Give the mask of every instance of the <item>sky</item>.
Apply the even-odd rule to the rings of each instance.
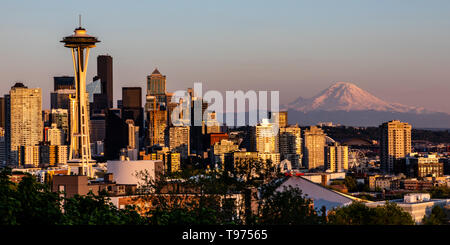
[[[59,42],[65,36],[70,35],[78,24],[78,15],[82,14],[82,22],[88,33],[97,37],[102,41],[91,52],[88,70],[88,82],[96,75],[96,55],[109,54],[114,58],[114,100],[121,99],[121,86],[141,86],[145,92],[147,75],[157,67],[167,78],[167,90],[171,92],[192,87],[194,82],[202,82],[204,90],[280,90],[280,104],[291,102],[299,96],[311,97],[337,81],[349,81],[385,100],[450,113],[450,0],[301,0],[287,1],[239,0],[141,1],[88,1],[44,0],[36,1],[14,0],[0,0],[0,94],[6,94],[16,81],[21,81],[30,88],[41,87],[43,92],[43,109],[49,109],[54,76],[74,75],[70,51]]]

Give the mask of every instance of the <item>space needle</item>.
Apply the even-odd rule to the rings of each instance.
[[[64,37],[61,41],[65,47],[70,48],[72,56],[75,75],[75,87],[76,91],[75,95],[70,97],[70,110],[71,114],[70,121],[71,125],[70,132],[70,144],[69,159],[68,163],[70,172],[70,167],[78,167],[78,175],[85,175],[92,178],[94,177],[92,166],[96,162],[91,159],[89,119],[88,101],[88,94],[86,91],[86,74],[90,48],[95,47],[96,43],[100,42],[97,38],[87,34],[85,29],[81,27],[81,15],[80,20],[79,27],[74,30],[74,34],[69,36]]]

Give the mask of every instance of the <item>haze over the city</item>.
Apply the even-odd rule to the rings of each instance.
[[[82,15],[82,23],[89,33],[103,41],[92,51],[88,71],[88,83],[96,73],[96,55],[109,53],[114,59],[114,100],[120,99],[122,86],[146,86],[146,77],[156,67],[167,76],[167,91],[192,87],[194,82],[203,82],[204,89],[227,90],[280,90],[280,104],[288,103],[300,96],[308,98],[328,87],[335,81],[346,81],[351,82],[387,101],[450,113],[449,93],[450,63],[450,2],[445,0],[418,1],[414,0],[390,0],[368,1],[353,0],[287,1],[112,1],[16,1],[2,0],[0,11],[0,70],[0,94],[6,94],[15,81],[22,81],[29,87],[41,87],[43,91],[43,109],[49,108],[50,92],[53,85],[53,76],[68,75],[73,76],[72,61],[68,50],[59,42],[63,36],[69,35],[78,24],[78,14]]]

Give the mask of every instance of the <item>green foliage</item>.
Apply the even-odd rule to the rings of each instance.
[[[312,205],[312,200],[304,197],[300,189],[291,187],[287,188],[285,187],[283,191],[279,192],[277,191],[273,192],[271,196],[264,200],[263,204],[260,206],[258,224],[278,225],[306,225],[319,224],[323,221],[323,217],[318,216]]]
[[[25,176],[19,184],[12,183],[9,179],[10,171],[6,170],[0,172],[0,225],[76,225],[117,224],[143,224],[145,220],[130,208],[119,210],[106,200],[104,195],[96,196],[92,195],[82,196],[77,196],[73,198],[63,198],[59,196],[59,193],[51,192],[50,188],[46,185],[36,182],[35,178],[31,176]]]
[[[356,137],[368,140],[379,140],[380,132],[378,127],[358,127],[358,128],[346,126],[341,126],[337,127],[322,127],[326,134],[335,140],[342,141],[347,139]],[[445,143],[450,142],[450,131],[448,130],[436,131],[420,129],[412,129],[412,140],[424,140],[429,141],[435,143]]]
[[[344,181],[345,185],[350,192],[358,191],[358,189],[356,179],[351,176],[346,176]]]
[[[432,209],[431,213],[428,217],[424,217],[423,221],[421,222],[425,225],[443,225],[448,224],[448,219],[447,215],[442,208],[438,206],[434,206]]]
[[[429,191],[431,196],[431,198],[442,199],[446,198],[450,198],[450,189],[449,187],[441,186],[439,187],[434,187]]]
[[[329,216],[329,223],[336,225],[413,225],[414,221],[409,213],[403,211],[397,204],[390,202],[386,202],[385,206],[379,206],[375,208],[370,208],[359,202],[355,202],[350,205],[336,209]]]
[[[0,172],[0,224],[7,224],[14,225],[18,224],[25,225],[40,225],[59,224],[62,220],[62,215],[59,208],[58,197],[57,193],[50,192],[47,186],[36,182],[32,176],[25,176],[20,183],[17,185],[9,180],[9,176],[10,170]]]
[[[168,183],[164,177],[154,180],[146,179],[146,184],[140,191],[140,198],[148,198],[154,208],[147,211],[148,216],[143,217],[138,214],[135,207],[130,206],[124,209],[117,209],[108,199],[104,192],[97,195],[76,196],[72,198],[64,198],[58,193],[51,192],[48,186],[37,182],[33,176],[25,176],[20,184],[13,183],[9,180],[10,170],[0,171],[0,225],[34,225],[38,224],[51,225],[140,225],[144,224],[159,225],[193,225],[252,224],[272,224],[299,225],[308,224],[365,225],[410,225],[415,224],[410,215],[393,203],[388,203],[384,206],[369,208],[363,204],[356,202],[348,206],[336,209],[326,218],[323,207],[321,216],[312,206],[312,201],[297,188],[287,187],[281,192],[276,191],[282,182],[282,178],[275,181],[268,181],[264,178],[246,176],[250,179],[238,179],[225,172],[194,172],[198,178],[192,178],[187,173],[183,174],[183,181],[176,182],[172,189],[167,189]],[[423,221],[427,224],[442,224],[444,219],[441,210],[434,208],[430,217]],[[244,203],[237,204],[233,197],[234,193],[245,193]],[[257,200],[257,211],[253,213],[248,205],[251,200]],[[245,221],[236,211],[245,209]],[[260,190],[259,199],[255,199],[255,186]]]
[[[144,224],[144,219],[130,207],[119,210],[113,204],[108,201],[105,193],[101,193],[100,195],[96,196],[90,193],[87,196],[81,196],[77,195],[74,197],[65,200],[64,209],[64,224],[71,225],[123,225]]]

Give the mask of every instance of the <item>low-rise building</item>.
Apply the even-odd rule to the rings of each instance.
[[[320,184],[324,186],[328,186],[329,185],[335,180],[344,180],[346,176],[346,173],[344,172],[331,173],[327,172],[320,172],[318,173],[304,173],[301,177],[318,184]]]
[[[76,195],[86,195],[91,192],[97,196],[101,191],[106,191],[109,195],[114,196],[128,195],[136,192],[137,185],[133,184],[118,184],[113,181],[113,174],[107,174],[103,181],[93,181],[89,182],[88,177],[80,175],[57,175],[53,176],[52,187],[52,192],[61,192],[64,197],[69,198],[73,197]]]
[[[417,191],[430,190],[434,185],[433,186],[433,181],[425,180],[419,180],[415,178],[411,179],[406,179],[402,181],[402,183],[403,189],[413,191]]]
[[[396,203],[402,209],[410,214],[416,223],[421,223],[424,217],[430,215],[431,211],[434,206],[438,206],[443,207],[450,204],[450,199],[431,199],[430,194],[426,194],[422,193],[418,194],[411,193],[405,195],[403,199],[390,200],[389,202]],[[369,207],[374,207],[381,206],[385,205],[385,201],[366,203],[365,205]]]

